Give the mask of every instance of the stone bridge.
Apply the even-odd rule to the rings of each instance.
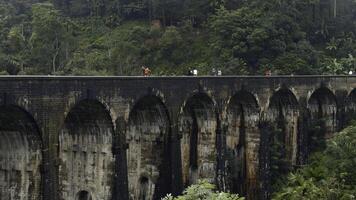
[[[315,142],[330,137],[351,119],[356,108],[356,76],[308,76],[248,77],[68,77],[34,76],[13,77],[5,76],[0,79],[0,199],[13,200],[119,200],[156,200],[168,193],[179,194],[184,188],[200,179],[206,179],[216,184],[222,190],[244,194],[250,199],[268,199],[270,178],[270,148],[274,130],[278,129],[283,133],[279,137],[288,169],[293,169],[304,163]],[[323,133],[318,135],[311,127],[322,119]]]

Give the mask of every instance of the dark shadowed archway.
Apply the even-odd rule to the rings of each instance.
[[[296,165],[297,160],[298,140],[298,128],[300,112],[300,107],[296,96],[287,88],[283,87],[274,93],[270,98],[268,107],[265,114],[265,119],[261,123],[261,144],[259,158],[260,156],[260,171],[261,199],[270,199],[271,194],[275,188],[272,187],[280,177],[285,175],[292,170],[293,166]]]
[[[59,135],[59,155],[60,159],[59,174],[59,178],[61,190],[61,198],[68,200],[76,200],[78,192],[85,198],[85,194],[80,192],[89,188],[92,193],[87,195],[88,198],[107,200],[111,199],[113,185],[114,165],[114,160],[112,152],[112,138],[114,129],[109,111],[99,101],[93,100],[83,100],[70,110],[65,120],[64,126]]]
[[[337,126],[337,103],[335,95],[327,88],[323,87],[314,91],[314,92],[311,96],[308,101],[308,108],[310,116],[309,128],[308,133],[308,151],[309,153],[315,150],[325,147],[325,139],[330,137],[336,132]]]
[[[183,108],[179,121],[179,131],[182,136],[181,145],[182,171],[183,177],[183,182],[184,186],[196,183],[198,179],[206,179],[211,182],[214,182],[216,177],[216,168],[217,156],[216,143],[217,119],[214,103],[208,95],[204,93],[197,93],[189,98]]]
[[[168,112],[163,102],[156,96],[150,95],[142,98],[137,101],[130,113],[128,126],[126,136],[126,140],[129,146],[127,153],[128,180],[130,199],[141,200],[154,200],[159,199],[171,192],[171,181],[170,148],[170,122]]]
[[[41,178],[40,167],[42,160],[42,150],[41,152],[42,145],[40,133],[35,121],[27,112],[16,106],[0,106],[0,180],[1,178],[0,187],[0,199],[18,200],[25,199],[41,199]]]
[[[312,120],[314,121],[321,120],[324,127],[323,128],[323,136],[321,134],[321,137],[330,137],[336,130],[337,126],[337,103],[336,98],[332,91],[325,87],[323,87],[314,91],[314,92],[311,96],[308,101],[308,107],[310,114]]]
[[[231,192],[246,196],[251,200],[256,194],[257,186],[258,158],[258,153],[260,140],[260,136],[258,127],[259,117],[259,107],[256,99],[253,94],[243,90],[235,94],[230,100],[227,108],[225,125],[227,125],[226,135],[227,155],[228,160],[227,169],[228,174],[226,179]]]
[[[344,124],[342,125],[347,125],[350,121],[355,120],[356,120],[356,89],[353,89],[350,93],[347,98],[346,98],[344,111],[346,115]]]
[[[273,95],[270,99],[269,109],[267,113],[267,117],[269,121],[274,122],[277,130],[274,132],[279,132],[273,135],[272,142],[280,144],[279,152],[289,165],[289,169],[297,163],[298,133],[298,120],[300,112],[300,109],[298,101],[294,94],[287,88],[282,88],[273,94]]]
[[[77,200],[93,200],[91,194],[87,191],[81,191],[79,192],[78,193],[76,199]]]

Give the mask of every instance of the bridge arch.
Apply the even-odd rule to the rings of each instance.
[[[344,110],[346,114],[346,123],[350,122],[351,120],[355,120],[356,118],[356,88],[349,93],[345,101],[345,106]]]
[[[308,137],[308,143],[309,151],[312,151],[321,147],[325,146],[325,138],[330,138],[334,132],[335,134],[337,127],[337,101],[336,97],[332,91],[326,87],[322,87],[315,90],[312,94],[308,100],[308,104],[307,105],[310,117],[311,118],[309,126]]]
[[[60,161],[59,172],[59,180],[61,191],[60,198],[71,200],[76,200],[78,192],[82,192],[82,188],[91,188],[90,196],[94,199],[101,199],[106,200],[111,199],[113,186],[114,164],[112,149],[114,126],[109,112],[104,105],[97,100],[91,99],[86,99],[77,103],[69,112],[65,119],[64,124],[59,134],[59,145],[58,152]]]
[[[126,141],[128,145],[127,155],[128,177],[129,192],[131,196],[130,199],[139,199],[143,196],[148,200],[159,199],[171,192],[171,180],[170,147],[171,128],[169,115],[166,107],[161,98],[154,95],[148,95],[139,99],[135,104],[130,112],[126,136]]]
[[[42,162],[42,143],[40,131],[33,117],[26,111],[20,107],[13,105],[1,105],[0,110],[0,177],[2,181],[0,189],[1,198],[6,199],[21,199],[24,197],[31,199],[41,199],[41,183],[42,175],[40,171],[40,166]]]
[[[182,165],[183,185],[186,186],[196,183],[198,179],[206,179],[211,182],[215,182],[217,152],[216,145],[216,139],[218,123],[218,115],[215,106],[214,100],[207,94],[202,92],[195,93],[187,99],[182,107],[181,112],[178,118],[179,135],[182,136],[181,143],[181,153]]]
[[[271,139],[273,144],[280,143],[280,148],[279,153],[282,153],[282,159],[286,159],[286,167],[290,169],[294,164],[295,166],[297,161],[298,135],[298,121],[300,114],[300,106],[298,101],[294,93],[288,88],[284,87],[275,92],[271,97],[269,103],[267,114],[267,120],[273,122],[275,125],[272,137]]]
[[[298,143],[298,134],[299,128],[298,128],[300,112],[300,105],[294,93],[287,87],[283,86],[273,93],[269,100],[267,110],[263,114],[263,118],[260,122],[261,139],[259,155],[259,173],[261,192],[262,198],[269,198],[271,189],[271,185],[280,175],[288,173],[296,163]]]
[[[260,108],[256,98],[253,94],[244,90],[241,90],[234,94],[230,99],[227,105],[224,130],[226,133],[227,157],[228,157],[227,168],[228,173],[227,178],[228,187],[232,192],[252,198],[256,195],[254,193],[257,188],[258,157],[257,157],[259,149],[260,137],[258,125],[259,121]]]
[[[78,192],[76,196],[75,200],[94,200],[90,192],[85,190],[82,190]]]
[[[112,118],[112,123],[115,129],[116,127],[115,119],[118,117],[113,109],[106,100],[99,96],[98,98],[87,98],[82,96],[78,97],[69,97],[69,101],[68,99],[67,104],[65,107],[64,116],[65,119],[67,117],[70,112],[75,107],[80,103],[86,101],[90,101],[95,102],[101,105],[106,111],[110,116],[111,120]],[[63,121],[61,125],[62,127],[64,126]]]
[[[354,89],[350,89],[352,90],[348,92],[347,99],[348,97],[351,101],[352,100],[356,102],[356,88],[352,88]]]
[[[324,137],[330,137],[332,133],[336,132],[337,124],[337,100],[335,95],[329,88],[325,87],[321,87],[321,88],[316,89],[312,94],[308,100],[308,109],[310,113],[312,120],[322,120],[324,121],[325,131]]]

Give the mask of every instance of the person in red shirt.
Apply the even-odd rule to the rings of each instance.
[[[148,67],[144,66],[142,66],[143,77],[144,76],[150,76],[151,75],[151,71]]]
[[[271,76],[272,74],[271,70],[269,69],[268,68],[265,72],[265,76]]]

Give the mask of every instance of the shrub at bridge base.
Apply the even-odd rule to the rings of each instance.
[[[221,192],[219,192],[215,191],[215,185],[211,184],[204,180],[200,180],[198,184],[190,186],[183,192],[183,195],[176,197],[174,197],[170,195],[168,195],[164,198],[161,200],[244,200],[244,198],[240,197],[236,194],[232,194]]]

